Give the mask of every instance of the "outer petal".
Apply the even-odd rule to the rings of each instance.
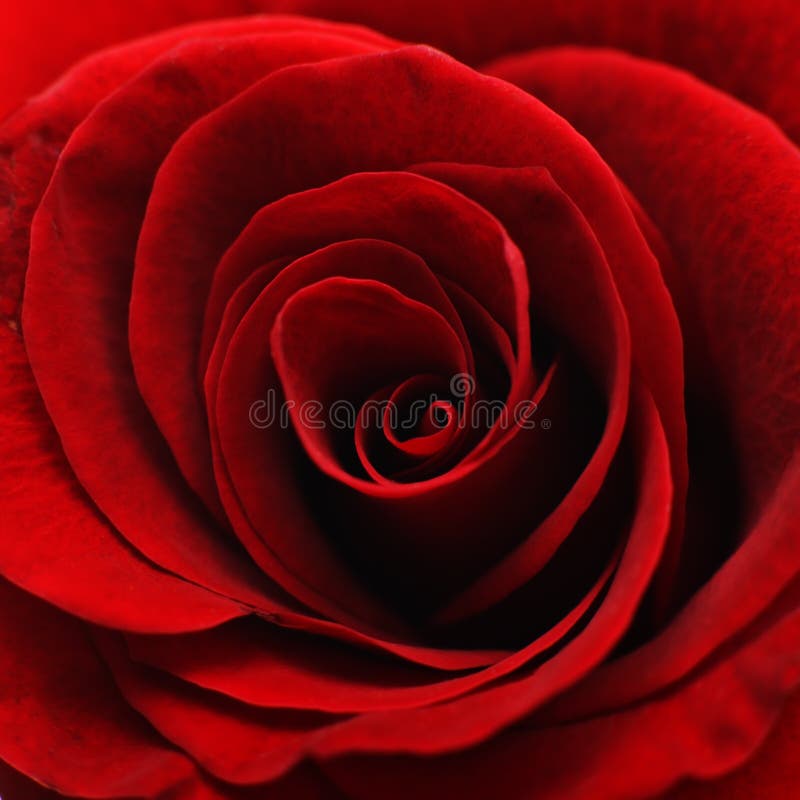
[[[16,770],[5,762],[0,761],[0,796],[12,797],[16,800],[57,800],[62,796],[45,787]]]
[[[797,753],[800,748],[800,694],[796,694],[787,704],[778,723],[747,764],[723,779],[712,781],[694,781],[683,784],[667,796],[667,800],[750,800],[755,797],[765,800],[784,800],[792,795],[797,785]]]
[[[520,727],[479,749],[459,756],[434,760],[393,759],[332,763],[327,770],[355,800],[380,796],[389,799],[406,797],[410,792],[424,800],[450,796],[467,796],[480,800],[501,795],[512,800],[529,797],[533,786],[539,799],[612,800],[656,795],[671,786],[677,778],[688,775],[711,777],[732,769],[750,755],[779,712],[784,695],[800,682],[800,654],[796,646],[800,633],[800,613],[796,609],[800,584],[796,582],[791,595],[783,599],[795,609],[777,608],[751,640],[700,672],[692,681],[650,702],[623,711],[576,724],[542,729]],[[709,696],[718,697],[722,702],[708,703]]]
[[[233,16],[249,11],[246,0],[141,0],[124,4],[110,4],[102,0],[65,0],[55,3],[41,0],[28,3],[3,2],[3,25],[0,29],[0,52],[4,53],[0,73],[0,116],[42,89],[75,61],[101,48],[158,30],[210,17]],[[85,24],[91,18],[92,25]]]
[[[90,798],[153,796],[190,777],[194,769],[189,761],[166,744],[125,705],[98,658],[82,625],[0,580],[0,670],[4,680],[0,696],[0,758],[18,770],[62,793]]]
[[[611,46],[681,66],[771,115],[796,139],[800,136],[800,112],[796,101],[800,72],[795,45],[800,36],[800,13],[794,0],[765,0],[756,4],[746,0],[730,0],[723,6],[713,0],[652,0],[643,15],[640,0],[573,0],[556,3],[539,0],[407,0],[401,3],[366,0],[136,0],[116,7],[99,0],[30,0],[7,8],[0,46],[3,57],[0,87],[0,114],[46,84],[73,61],[97,48],[163,27],[210,16],[228,16],[255,11],[293,13],[361,23],[408,41],[430,43],[474,64],[508,53],[567,43]],[[79,23],[89,17],[94,22],[90,27]]]
[[[730,427],[736,453],[744,518],[752,518],[774,487],[800,439],[800,334],[796,323],[800,310],[800,153],[767,119],[685,74],[663,66],[614,53],[568,49],[510,59],[496,66],[495,71],[531,90],[571,120],[593,142],[626,183],[664,236],[682,273],[691,306],[684,328],[697,332],[686,348],[700,348],[705,355],[704,374],[687,387],[722,416]]]
[[[403,40],[430,43],[473,65],[502,55],[555,45],[574,44],[612,47],[680,66],[774,117],[795,140],[800,139],[800,106],[797,101],[800,70],[796,44],[800,37],[800,9],[794,0],[725,0],[651,0],[643,10],[641,0],[406,0],[402,3],[367,0],[267,0],[258,4],[261,9],[359,22]]]
[[[17,584],[76,615],[104,625],[144,632],[178,632],[207,628],[247,612],[237,604],[157,568],[125,544],[82,491],[62,453],[59,441],[40,399],[19,334],[0,325],[0,475],[5,529],[0,537],[0,573]]]
[[[175,28],[93,54],[71,69],[44,92],[30,100],[0,126],[0,199],[4,213],[0,214],[0,239],[3,243],[3,273],[0,282],[0,315],[17,320],[27,259],[31,220],[44,192],[60,152],[75,128],[102,99],[166,51],[184,41],[211,36],[232,37],[268,30],[273,33],[303,30],[311,33],[331,28],[329,24],[289,17],[272,16],[268,19],[255,17],[209,22]],[[362,39],[381,43],[386,40],[376,34],[359,29],[352,32]],[[38,44],[33,56],[38,60],[48,54]],[[21,73],[12,69],[1,72],[0,80]],[[63,4],[49,10],[56,17]],[[10,28],[3,26],[0,36]],[[15,5],[15,9],[31,8]]]
[[[124,537],[154,561],[216,591],[259,605],[262,591],[260,577],[242,552],[235,550],[187,490],[138,394],[128,352],[126,316],[136,240],[153,176],[172,142],[198,117],[270,71],[296,61],[364,51],[368,47],[348,39],[308,33],[301,37],[290,33],[193,41],[165,56],[99,105],[69,140],[33,224],[24,309],[26,344],[40,388],[77,476]],[[213,481],[199,487],[209,506],[216,508]],[[270,32],[271,22],[253,19],[250,27]],[[104,365],[84,374],[85,363]],[[132,117],[131,108],[143,109]]]
[[[642,698],[684,674],[767,607],[800,572],[796,527],[800,463],[794,455],[800,435],[800,339],[796,324],[800,287],[800,154],[768,120],[684,74],[669,68],[607,52],[563,50],[507,60],[497,71],[527,87],[565,114],[594,142],[640,200],[673,252],[688,299],[683,328],[690,333],[686,346],[702,354],[703,375],[690,375],[688,390],[726,424],[733,447],[742,507],[739,519],[730,523],[726,535],[745,540],[733,557],[694,598],[677,620],[655,642],[597,674],[562,701],[561,714],[587,713]],[[765,651],[765,658],[782,659],[798,651],[797,639],[788,638]],[[698,547],[713,520],[690,531],[688,541]],[[689,431],[703,438],[707,429],[702,425]],[[764,715],[760,724],[767,726],[772,718]],[[727,454],[716,449],[718,461]],[[764,736],[764,726],[752,736]]]
[[[105,633],[98,633],[97,638],[101,650],[125,699],[168,739],[188,753],[212,774],[227,782],[245,785],[269,782],[285,775],[297,764],[305,743],[313,739],[314,730],[338,718],[328,715],[312,712],[254,709],[206,692],[129,661],[120,642]]]
[[[547,715],[550,720],[562,720],[592,715],[635,703],[682,679],[765,613],[798,577],[800,556],[800,543],[796,534],[796,521],[800,513],[800,457],[796,457],[785,471],[778,489],[753,526],[749,537],[706,585],[702,587],[662,634],[641,648],[598,669],[593,675],[557,700]],[[745,585],[749,588],[745,594],[740,589]]]
[[[215,691],[254,706],[313,709],[337,713],[346,713],[416,707],[452,698],[511,673],[557,646],[578,625],[589,618],[619,562],[615,557],[577,605],[549,630],[521,649],[486,669],[451,677],[417,667],[371,657],[366,653],[304,635],[245,621],[187,637],[127,636],[128,648],[134,660],[159,668],[197,686]]]

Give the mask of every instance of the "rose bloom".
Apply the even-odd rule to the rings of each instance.
[[[800,660],[800,346],[800,7],[795,0],[380,0],[3,0],[0,83],[0,487],[0,794],[3,799],[291,800],[751,798],[797,798]]]

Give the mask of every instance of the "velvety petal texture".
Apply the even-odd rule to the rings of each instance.
[[[466,0],[139,0],[122,6],[85,0],[7,7],[0,36],[0,384],[0,796],[26,799],[219,800],[426,798],[617,800],[755,796],[784,800],[800,776],[770,732],[800,681],[800,199],[799,8],[789,0],[693,2]],[[730,778],[766,740],[775,751],[750,767]]]

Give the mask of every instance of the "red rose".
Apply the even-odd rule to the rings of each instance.
[[[798,341],[800,206],[798,11],[793,3],[654,3],[646,20],[633,0],[542,5],[528,2],[205,1],[114,6],[85,2],[51,11],[52,41],[16,40],[3,78],[10,115],[0,125],[3,534],[0,538],[0,792],[6,800],[59,794],[81,798],[643,798],[670,791],[682,779],[719,777],[743,763],[763,740],[800,678],[800,495]],[[251,11],[278,15],[233,17],[169,29],[92,54],[38,95],[41,81],[81,51],[189,20]],[[34,3],[13,10],[12,36],[31,24]],[[796,770],[768,796],[785,797]]]

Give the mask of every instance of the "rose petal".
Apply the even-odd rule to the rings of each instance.
[[[798,438],[798,397],[796,380],[800,363],[800,337],[794,324],[800,292],[800,271],[792,268],[800,257],[800,154],[768,120],[684,74],[667,67],[616,54],[567,49],[509,61],[498,71],[532,89],[566,114],[594,142],[626,182],[664,236],[685,277],[713,357],[706,380],[717,380],[719,406],[730,416],[741,459],[742,484],[750,509],[772,489]],[[618,123],[612,127],[604,123],[610,113]]]
[[[257,629],[249,622],[221,627],[202,635],[175,637],[127,637],[129,651],[134,659],[178,676],[183,680],[256,706],[312,709],[336,713],[347,713],[417,707],[459,696],[515,670],[558,645],[576,625],[587,619],[618,563],[618,555],[612,558],[588,591],[572,609],[551,628],[521,649],[480,672],[448,678],[423,670],[372,658],[365,654],[324,643],[316,639],[262,626]]]
[[[483,742],[511,723],[520,719],[586,674],[605,658],[626,630],[656,568],[667,536],[670,521],[671,483],[668,453],[663,429],[653,403],[645,396],[635,398],[635,444],[640,498],[622,559],[603,602],[585,628],[554,656],[530,671],[515,675],[480,691],[456,700],[422,708],[364,714],[328,727],[314,736],[313,751],[318,757],[329,758],[355,752],[438,754]]]
[[[318,467],[332,477],[349,483],[351,477],[339,464],[325,437],[298,412],[304,405],[317,400],[326,408],[340,399],[361,406],[381,385],[398,385],[414,375],[431,374],[447,377],[467,372],[468,364],[462,343],[446,319],[428,305],[414,300],[386,284],[374,280],[334,277],[301,289],[286,302],[275,319],[271,334],[271,345],[277,373],[286,399],[295,403],[291,410],[295,431]]]
[[[299,29],[312,33],[331,28],[330,24],[290,17],[271,17],[224,20],[175,28],[92,55],[72,68],[45,92],[33,98],[0,125],[0,196],[9,213],[0,216],[0,239],[4,244],[4,266],[0,291],[0,315],[16,319],[22,295],[22,286],[26,269],[31,221],[46,188],[61,149],[75,128],[101,100],[163,53],[184,41],[205,36],[237,36],[267,30],[276,33]],[[340,33],[348,31],[362,40],[381,45],[387,41],[377,34],[350,26],[338,26]],[[39,34],[34,52],[38,64],[55,49],[41,46],[42,39]],[[18,65],[0,73],[0,81],[24,76]],[[16,16],[0,29],[0,37],[13,30]],[[58,28],[58,44],[69,41],[62,28]],[[50,7],[44,19],[51,21],[57,17],[56,10]],[[11,50],[7,47],[1,53],[6,56]],[[15,6],[14,11],[23,10],[22,6]],[[0,108],[6,100],[0,97]],[[34,6],[26,5],[25,12]]]
[[[798,737],[800,730],[800,697],[796,692],[784,708],[778,723],[755,753],[747,762],[725,778],[714,780],[686,781],[668,796],[669,800],[719,800],[724,797],[733,800],[747,800],[755,796],[768,800],[780,800],[790,794],[796,782],[796,756]]]
[[[496,797],[499,790],[508,798],[526,798],[533,784],[542,800],[585,795],[602,800],[625,796],[656,796],[685,776],[712,777],[728,772],[749,757],[777,716],[787,693],[800,682],[800,665],[796,645],[800,631],[800,615],[797,611],[798,583],[791,602],[795,610],[772,619],[757,637],[700,673],[690,682],[648,703],[580,723],[549,728],[524,727],[505,734],[484,747],[447,758],[432,760],[402,758],[369,760],[361,758],[327,764],[326,770],[350,797],[407,797],[409,793],[425,798],[467,795],[478,799]],[[709,697],[722,698],[722,702],[708,703]]]
[[[221,448],[216,456],[217,480],[234,527],[260,565],[283,586],[311,606],[342,620],[342,604],[351,611],[343,617],[351,623],[360,616],[385,621],[386,614],[353,585],[353,581],[325,540],[309,508],[308,494],[286,467],[297,457],[297,444],[278,408],[274,409],[275,419],[268,426],[263,420],[254,427],[252,409],[270,389],[276,405],[284,399],[270,354],[268,332],[283,304],[305,285],[338,274],[389,280],[420,298],[434,303],[460,328],[456,313],[425,264],[410,252],[384,242],[358,240],[325,248],[290,264],[267,286],[257,304],[251,307],[238,329],[232,329],[236,317],[225,317],[225,333],[219,338],[209,366],[206,383],[213,444]]]
[[[552,713],[554,719],[568,719],[609,710],[634,703],[680,680],[765,611],[796,577],[800,563],[800,544],[795,533],[794,522],[800,512],[800,458],[796,456],[786,471],[776,492],[753,526],[749,537],[706,585],[700,589],[666,630],[645,646],[600,668],[583,683],[578,685],[555,703]],[[747,592],[740,591],[747,584]]]
[[[63,455],[58,438],[43,408],[20,337],[4,326],[0,330],[0,363],[4,374],[0,384],[0,405],[3,435],[0,439],[0,484],[3,488],[4,514],[19,527],[0,536],[0,575],[71,613],[103,625],[146,632],[177,632],[209,627],[247,612],[244,608],[227,599],[159,569],[129,547],[101,515],[81,489]]]
[[[148,720],[164,737],[173,742],[199,762],[209,772],[227,782],[238,784],[264,783],[282,777],[299,762],[303,745],[319,727],[338,718],[334,716],[311,712],[252,709],[208,693],[142,666],[137,666],[127,658],[121,643],[110,635],[97,633],[97,639],[102,653],[111,670],[117,684],[128,703]]]
[[[682,67],[772,116],[796,142],[800,139],[800,111],[796,100],[800,74],[795,45],[800,38],[800,16],[795,0],[776,0],[755,4],[747,0],[728,0],[722,11],[717,5],[689,0],[652,0],[643,19],[639,0],[571,0],[567,4],[542,0],[408,0],[400,5],[361,0],[266,0],[258,5],[263,10],[288,12],[361,23],[406,41],[424,42],[440,48],[473,65],[504,54],[524,52],[543,47],[571,44],[616,48]]]
[[[26,344],[36,378],[74,470],[90,494],[123,535],[152,560],[198,583],[255,605],[261,602],[260,578],[242,553],[232,549],[187,490],[144,406],[139,400],[128,351],[126,317],[136,241],[154,173],[175,138],[192,121],[268,71],[298,59],[340,55],[364,47],[345,39],[284,35],[194,41],[165,57],[100,105],[79,128],[66,147],[34,222],[24,310]],[[198,487],[212,509],[218,504],[212,478]],[[221,47],[238,69],[213,70],[219,60]],[[143,110],[131,123],[131,107]],[[87,371],[85,364],[104,365]]]
[[[699,440],[692,475],[705,481],[688,510],[707,503],[717,512],[717,521],[703,507],[693,520],[697,528],[685,541],[683,572],[699,559],[719,525],[727,548],[735,546],[735,536],[747,535],[748,525],[771,494],[800,437],[798,379],[800,344],[796,323],[800,293],[800,154],[766,118],[675,69],[618,54],[569,49],[510,59],[495,70],[531,89],[562,112],[593,141],[631,189],[662,234],[682,274],[679,291],[684,294],[685,331],[694,381],[686,387],[695,408],[691,440]],[[735,459],[730,480],[724,463]],[[709,472],[707,449],[716,454]]]
[[[517,170],[454,164],[431,164],[415,168],[423,173],[445,181],[472,197],[498,216],[522,251],[528,269],[533,320],[540,319],[575,348],[598,383],[604,386],[608,399],[609,414],[603,436],[588,465],[557,509],[522,543],[438,613],[439,621],[454,619],[487,608],[528,581],[561,545],[599,490],[620,440],[627,413],[630,343],[624,311],[605,257],[584,217],[554,182],[546,170]]]
[[[194,771],[190,761],[167,745],[124,704],[96,655],[83,625],[0,579],[0,664],[3,676],[3,691],[0,697],[0,757],[17,770],[63,794],[97,798],[153,796],[186,779]]]
[[[279,559],[259,560],[263,567],[288,589],[304,600],[342,619],[335,600],[345,603],[350,615],[366,614],[367,621],[384,618],[360,592],[318,525],[310,498],[310,480],[300,483],[297,446],[291,433],[278,424],[254,430],[246,409],[263,394],[265,388],[277,388],[280,374],[286,382],[288,365],[282,358],[286,344],[272,338],[276,367],[268,357],[269,340],[263,331],[269,331],[288,294],[292,298],[284,308],[288,311],[306,293],[341,284],[349,286],[381,286],[374,282],[331,278],[295,292],[314,271],[327,266],[314,258],[297,262],[282,274],[283,280],[272,283],[251,308],[232,339],[220,377],[215,409],[222,453],[236,494],[249,522]],[[408,327],[409,338],[422,309],[431,320],[429,334],[450,344],[450,357],[438,361],[440,367],[452,361],[455,372],[465,370],[462,345],[444,318],[425,305],[405,300],[395,308],[405,310],[406,317],[395,315],[395,321]],[[359,320],[357,313],[329,326],[309,325],[300,338],[294,338],[304,354],[303,369],[309,366],[316,351],[347,332],[342,328],[347,319]],[[295,417],[295,430],[306,437],[306,447],[324,462],[325,439],[310,437],[312,421]],[[294,386],[287,396],[301,405],[325,397],[312,388],[299,390]],[[421,357],[430,342],[426,337],[423,348],[409,348],[409,356]],[[357,368],[361,366],[358,358],[351,359],[346,348],[341,355]],[[396,333],[391,326],[380,329],[394,339]],[[321,335],[317,349],[308,342]],[[251,549],[255,556],[266,556],[263,550]],[[274,331],[282,331],[279,314]],[[361,338],[367,346],[379,340]],[[319,306],[317,314],[329,313]],[[339,399],[335,389],[331,401]]]
[[[445,156],[448,160],[547,165],[559,183],[583,210],[615,269],[626,276],[626,292],[634,293],[648,309],[647,326],[636,335],[641,348],[658,348],[658,376],[651,376],[665,405],[680,407],[680,351],[662,344],[679,338],[669,299],[630,212],[619,193],[614,178],[582,139],[533,99],[513,92],[507,85],[482,78],[439,54],[415,48],[393,53],[289,69],[272,76],[193,127],[172,150],[158,176],[140,240],[131,311],[132,350],[140,386],[175,452],[188,453],[203,434],[203,413],[193,388],[204,304],[217,261],[257,208],[276,198],[358,170],[394,167]],[[509,131],[536,130],[536,137],[509,137]],[[333,90],[331,82],[348,86],[348,92]],[[479,113],[483,105],[492,107],[492,116]],[[641,270],[654,278],[642,285]],[[646,365],[654,373],[655,354]],[[325,106],[324,119],[313,110]],[[385,100],[387,94],[394,98],[390,109]],[[648,333],[657,328],[658,342]],[[201,201],[213,197],[213,205]]]

